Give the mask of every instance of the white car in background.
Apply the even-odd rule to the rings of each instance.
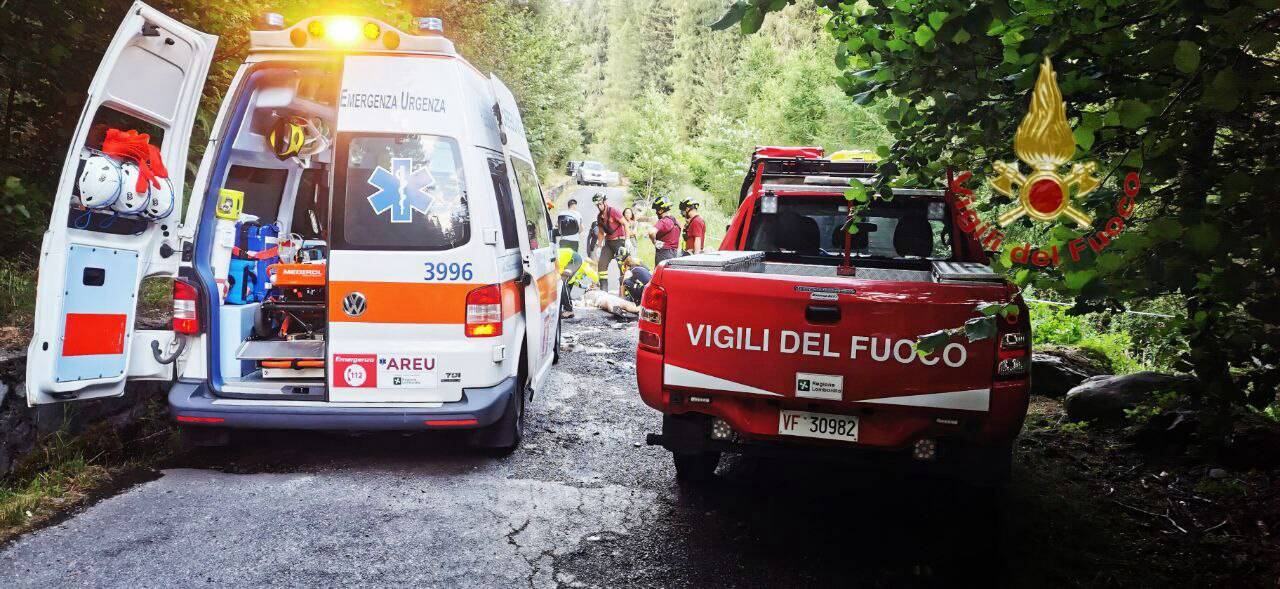
[[[618,172],[609,171],[605,165],[599,162],[593,161],[583,161],[576,168],[574,175],[574,180],[581,185],[593,185],[604,186],[618,184],[620,180]]]

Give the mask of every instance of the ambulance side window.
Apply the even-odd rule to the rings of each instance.
[[[531,249],[538,249],[551,246],[550,231],[551,226],[546,206],[535,174],[530,164],[518,159],[512,159],[525,215],[525,220],[529,236]]]
[[[508,176],[507,168],[502,159],[494,158],[488,159],[498,209],[504,249],[518,248],[518,235],[513,201]]]

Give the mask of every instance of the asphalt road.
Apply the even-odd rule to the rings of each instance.
[[[642,445],[645,433],[658,430],[659,415],[640,402],[634,388],[635,325],[591,309],[566,324],[566,349],[547,389],[530,404],[526,444],[510,457],[496,458],[467,449],[455,435],[352,435],[273,431],[245,436],[229,451],[185,457],[154,479],[102,500],[56,525],[24,536],[0,551],[0,585],[11,587],[335,586],[346,585],[446,587],[735,587],[992,585],[1000,567],[991,500],[983,493],[932,480],[893,480],[828,464],[735,459],[722,463],[717,482],[695,487],[677,485],[667,451]]]

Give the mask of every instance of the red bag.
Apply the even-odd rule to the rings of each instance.
[[[134,130],[124,131],[113,128],[108,128],[103,144],[102,151],[107,154],[119,158],[133,160],[138,165],[140,173],[137,186],[135,188],[137,192],[145,192],[148,184],[156,188],[161,186],[157,178],[169,178],[168,173],[163,163],[158,148],[150,144],[149,134],[141,134]]]

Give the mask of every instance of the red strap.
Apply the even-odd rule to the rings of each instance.
[[[161,186],[157,178],[168,178],[168,172],[162,161],[158,148],[150,144],[150,136],[133,130],[123,131],[113,128],[108,128],[103,144],[102,152],[115,157],[134,161],[139,167],[139,178],[135,189],[139,192],[146,191],[148,184],[157,188]]]

